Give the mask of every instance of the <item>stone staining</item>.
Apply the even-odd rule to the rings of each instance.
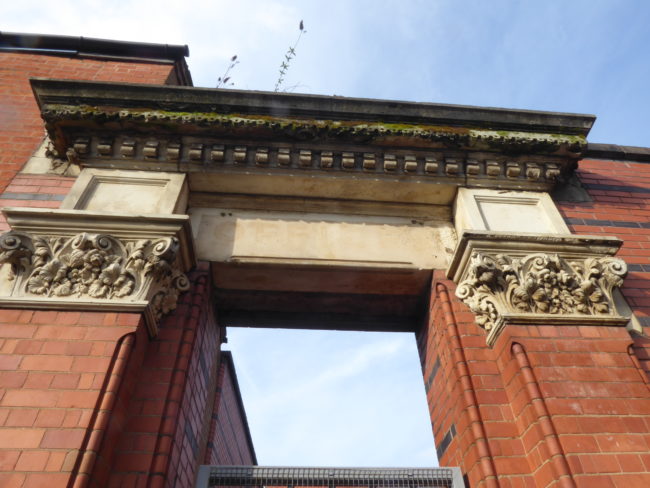
[[[255,155],[255,162],[257,166],[264,166],[268,164],[269,162],[269,153],[268,148],[257,148]]]
[[[445,172],[448,176],[452,177],[454,176],[458,176],[460,171],[460,162],[455,159],[447,158],[445,161]]]
[[[439,165],[436,159],[432,157],[427,156],[425,159],[425,173],[430,175],[437,174]]]
[[[80,156],[82,156],[86,155],[89,151],[89,139],[87,138],[79,138],[77,139],[76,139],[72,149]]]
[[[100,141],[97,145],[97,151],[99,155],[104,157],[108,157],[112,155],[112,143],[111,139],[106,141]]]
[[[197,143],[195,144],[191,144],[188,152],[188,156],[191,161],[201,161],[203,158],[203,144]]]
[[[407,173],[415,173],[417,170],[417,161],[414,155],[406,155],[404,158],[404,171]]]
[[[481,252],[473,252],[465,279],[459,285],[455,294],[467,304],[476,315],[476,323],[488,331],[502,326],[504,315],[532,316],[536,315],[581,316],[593,316],[614,315],[613,289],[621,286],[628,268],[622,259],[611,257],[593,257],[574,260],[562,258],[555,254],[537,253],[519,257]]]
[[[290,166],[291,160],[290,148],[279,148],[278,151],[278,164],[281,166],[286,167]]]
[[[561,175],[561,165],[550,161],[517,161],[485,158],[484,154],[453,155],[445,156],[444,152],[414,152],[396,155],[392,150],[369,152],[357,152],[342,147],[338,150],[321,149],[316,147],[263,147],[248,145],[242,142],[223,144],[212,142],[178,141],[161,138],[153,139],[149,137],[107,140],[105,136],[75,138],[74,151],[68,158],[69,163],[92,167],[94,160],[101,166],[106,164],[105,160],[115,155],[124,162],[124,169],[143,169],[138,161],[161,164],[181,162],[192,165],[199,165],[204,169],[215,163],[214,167],[223,165],[271,171],[294,167],[332,172],[355,172],[376,173],[380,176],[403,175],[410,177],[424,176],[443,180],[448,179],[451,184],[459,185],[463,177],[479,180],[496,180],[493,184],[520,189],[525,185],[536,191],[549,191]],[[131,160],[136,166],[130,167]]]
[[[167,158],[172,161],[178,161],[180,157],[181,147],[180,143],[172,142],[171,142],[167,144]]]
[[[350,152],[344,152],[342,153],[341,164],[342,168],[347,170],[354,169],[355,164],[355,160],[354,153]]]
[[[233,153],[234,163],[237,165],[243,165],[246,163],[246,159],[247,149],[245,146],[236,146],[234,149]]]
[[[501,165],[496,161],[492,160],[488,160],[487,162],[486,160],[486,173],[488,177],[495,178],[501,175]]]
[[[541,174],[541,170],[537,164],[533,163],[527,163],[526,166],[526,177],[530,180],[537,180],[539,179]]]
[[[300,150],[299,155],[299,162],[300,166],[304,168],[308,168],[311,167],[312,157],[312,152],[309,150]]]
[[[154,159],[158,158],[158,152],[159,142],[154,140],[155,141],[147,141],[143,148],[143,156],[147,159]]]
[[[547,170],[546,171],[546,178],[549,180],[553,181],[557,179],[560,175],[560,169],[558,165],[554,163],[548,163],[546,166]]]
[[[521,168],[519,164],[515,162],[508,162],[506,165],[506,176],[513,179],[519,177],[521,173]]]
[[[124,158],[130,158],[134,157],[135,153],[135,146],[136,142],[133,140],[123,140],[120,149],[120,155]]]
[[[374,153],[364,153],[363,156],[363,169],[367,171],[372,171],[376,169],[376,157]]]
[[[210,153],[210,157],[211,161],[219,163],[223,163],[225,158],[225,149],[224,145],[214,145]]]
[[[396,156],[392,154],[386,154],[384,157],[384,170],[389,173],[396,172],[397,168],[397,163]]]
[[[474,160],[468,160],[466,164],[466,172],[468,176],[475,176],[479,175],[480,171],[480,164],[478,161]]]
[[[329,151],[325,151],[321,152],[320,164],[321,168],[328,169],[333,167],[333,152]]]
[[[104,301],[149,300],[156,320],[175,308],[180,293],[189,288],[189,282],[186,276],[178,270],[176,263],[179,247],[179,240],[172,236],[155,240],[144,239],[125,242],[109,235],[82,233],[72,237],[56,236],[52,237],[36,236],[25,233],[11,231],[0,236],[0,264],[8,263],[11,267],[9,279],[17,281],[12,296],[29,297],[91,299]]]

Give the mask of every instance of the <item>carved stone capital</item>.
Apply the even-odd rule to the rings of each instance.
[[[144,311],[151,336],[157,334],[157,323],[162,316],[175,309],[179,295],[190,287],[185,273],[194,263],[193,251],[186,247],[192,245],[187,218],[183,216],[157,216],[149,217],[119,216],[76,211],[59,211],[24,209],[6,209],[5,214],[13,230],[0,235],[0,306],[13,307],[125,311]]]
[[[580,324],[625,325],[630,318],[619,315],[615,305],[614,290],[621,286],[627,273],[627,267],[624,261],[613,256],[622,243],[618,239],[604,237],[516,234],[497,232],[465,232],[461,238],[447,275],[457,283],[456,295],[476,314],[476,323],[487,331],[487,345],[493,345],[503,328],[509,324],[529,325]]]

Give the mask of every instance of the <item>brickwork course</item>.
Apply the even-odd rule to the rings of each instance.
[[[174,312],[161,321],[159,335],[152,341],[140,314],[0,309],[0,487],[192,487],[199,464],[256,464],[256,459],[230,358],[217,353],[225,335],[213,312],[211,277],[205,262],[190,275],[191,286]],[[440,465],[460,466],[469,487],[650,487],[650,341],[645,334],[630,333],[623,328],[584,325],[508,327],[491,349],[468,308],[454,296],[455,286],[440,269],[434,272],[426,321],[417,335],[426,390]],[[75,178],[19,172],[43,140],[44,128],[28,82],[30,77],[58,78],[160,84],[181,84],[176,64],[166,61],[81,57],[0,51],[0,206],[58,208]],[[650,324],[650,163],[632,153],[620,160],[589,158],[581,160],[576,175],[587,197],[578,202],[555,199],[558,207],[573,233],[621,237],[625,243],[618,255],[626,260],[630,271],[622,291],[644,328]]]

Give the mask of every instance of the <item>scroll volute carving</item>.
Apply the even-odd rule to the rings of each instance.
[[[9,263],[11,268],[8,278],[14,281],[12,296],[117,301],[149,301],[156,320],[175,308],[179,294],[189,288],[189,281],[176,264],[180,241],[173,236],[157,239],[121,240],[109,235],[81,233],[71,237],[61,236],[48,237],[20,232],[11,231],[0,236],[0,264]]]
[[[477,323],[488,332],[488,344],[492,344],[507,322],[550,324],[555,323],[589,323],[592,318],[594,323],[606,322],[623,325],[627,319],[618,315],[614,303],[614,290],[621,286],[627,273],[627,267],[624,261],[611,255],[597,256],[564,255],[550,252],[520,253],[500,253],[487,250],[472,250],[455,293],[475,314]]]

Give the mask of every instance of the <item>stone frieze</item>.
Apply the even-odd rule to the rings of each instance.
[[[93,167],[120,167],[128,169],[172,170],[201,171],[252,171],[261,173],[295,171],[309,171],[332,175],[364,175],[380,178],[384,177],[425,178],[432,182],[459,185],[474,181],[481,185],[502,188],[523,188],[547,190],[561,180],[563,171],[562,161],[553,157],[542,159],[528,159],[488,156],[484,153],[468,154],[464,156],[438,151],[375,148],[371,151],[355,148],[314,146],[307,143],[299,145],[283,145],[279,143],[268,145],[226,141],[213,141],[197,142],[195,137],[171,139],[163,136],[118,136],[77,136],[66,156],[60,159],[52,150],[53,166],[65,158],[69,163]]]

